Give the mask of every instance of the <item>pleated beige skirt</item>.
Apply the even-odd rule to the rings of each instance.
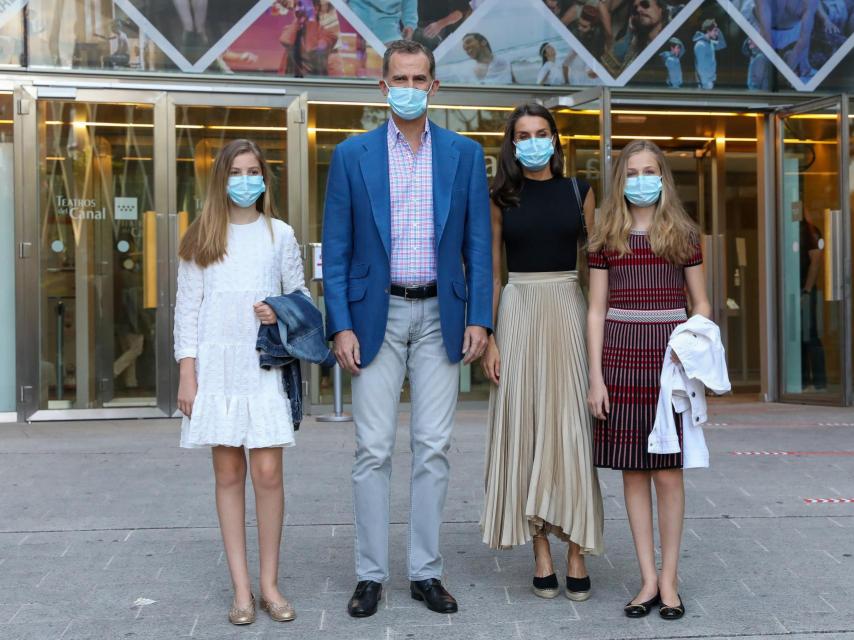
[[[493,548],[507,548],[523,544],[539,533],[552,533],[562,540],[576,542],[585,554],[598,554],[602,552],[603,508],[597,472],[592,459],[592,425],[587,406],[586,302],[575,272],[511,273],[501,296],[495,337],[501,357],[500,384],[491,390],[485,484],[485,505],[481,522],[484,543]]]

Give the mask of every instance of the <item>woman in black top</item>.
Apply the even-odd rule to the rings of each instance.
[[[533,587],[536,594],[550,599],[560,592],[552,564],[548,533],[568,543],[565,596],[575,601],[586,600],[591,592],[583,555],[602,552],[603,507],[597,474],[592,461],[591,420],[586,406],[587,374],[585,335],[586,303],[579,285],[576,264],[579,240],[592,225],[595,198],[587,182],[564,177],[564,158],[555,122],[549,111],[536,103],[518,106],[507,123],[498,171],[491,190],[496,328],[483,361],[484,372],[493,383],[490,401],[484,511],[481,522],[484,542],[493,548],[510,548],[533,539],[536,565]],[[509,279],[502,291],[502,254],[506,254]]]

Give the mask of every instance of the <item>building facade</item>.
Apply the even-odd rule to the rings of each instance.
[[[852,206],[854,198],[854,72],[854,4],[849,0],[821,0],[796,9],[772,0],[327,0],[19,0],[0,3],[0,330],[0,417],[25,420],[170,416],[174,413],[178,372],[171,355],[177,243],[201,207],[213,159],[227,140],[249,136],[262,146],[273,169],[276,204],[305,248],[306,274],[316,299],[322,304],[320,228],[329,157],[337,142],[382,123],[389,115],[377,87],[384,43],[401,37],[417,39],[433,50],[442,87],[431,107],[430,119],[483,144],[488,177],[494,175],[505,118],[515,104],[537,99],[554,110],[571,173],[590,181],[600,202],[608,188],[610,164],[631,138],[655,139],[670,160],[686,207],[702,228],[708,290],[725,341],[734,391],[761,399],[848,405],[854,401],[854,322],[851,298]],[[477,365],[461,370],[461,398],[485,399],[489,389]],[[307,378],[312,403],[330,403],[330,373],[314,367]]]

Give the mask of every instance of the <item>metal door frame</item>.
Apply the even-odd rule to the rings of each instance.
[[[838,395],[810,393],[793,394],[785,391],[782,366],[778,366],[776,375],[777,397],[781,402],[837,406],[849,406],[854,400],[852,373],[852,311],[851,288],[851,215],[848,167],[851,161],[849,146],[851,122],[849,118],[849,96],[845,94],[824,96],[773,110],[773,128],[775,156],[775,211],[779,211],[783,201],[783,149],[785,132],[781,122],[784,118],[821,109],[835,108],[837,112],[837,141],[839,169],[838,183],[840,209],[842,213],[841,247],[842,255],[842,278],[841,381],[841,389]],[[782,287],[784,250],[777,250],[775,289],[777,293],[777,308],[782,309]],[[777,363],[783,363],[783,313],[777,313]],[[775,216],[774,225],[776,243],[779,249],[782,239],[779,216]]]
[[[165,127],[165,92],[115,89],[100,89],[65,87],[61,88],[22,83],[14,88],[15,109],[14,122],[15,150],[15,200],[17,264],[16,273],[16,300],[17,346],[16,350],[17,412],[19,421],[69,420],[164,417],[160,402],[167,391],[158,383],[156,389],[158,407],[124,407],[89,409],[40,409],[39,405],[41,348],[40,343],[41,313],[39,292],[41,287],[39,227],[40,223],[40,187],[38,102],[51,100],[97,104],[116,104],[127,103],[151,105],[153,110],[155,142],[154,169],[156,210],[165,211],[166,197],[165,189],[157,187],[157,180],[165,171],[165,155],[158,149],[156,134]],[[165,330],[163,315],[157,310],[156,329],[158,336]],[[155,351],[158,362],[165,356],[159,339]],[[157,277],[159,287],[165,282],[165,275],[161,270]]]

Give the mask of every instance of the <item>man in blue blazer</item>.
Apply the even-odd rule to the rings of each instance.
[[[439,89],[432,52],[412,41],[395,41],[386,48],[380,87],[391,108],[390,121],[374,130],[347,140],[336,147],[330,165],[323,226],[324,288],[328,333],[340,366],[352,374],[353,411],[356,433],[356,452],[352,475],[354,496],[357,587],[347,609],[353,617],[373,616],[388,576],[388,532],[391,464],[401,389],[405,375],[410,379],[412,472],[408,570],[412,597],[440,613],[455,613],[458,604],[441,584],[443,569],[438,537],[450,471],[447,458],[457,399],[460,360],[469,365],[483,354],[492,325],[492,268],[489,202],[483,153],[479,144],[431,123],[427,118],[427,101]]]

